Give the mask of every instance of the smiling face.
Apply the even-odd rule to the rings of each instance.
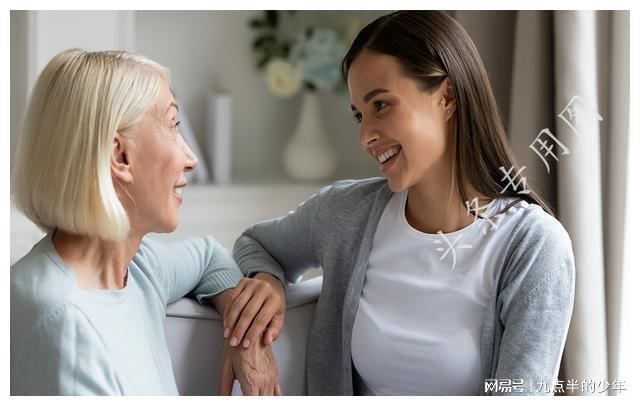
[[[452,129],[451,123],[455,108],[455,102],[451,96],[452,92],[449,80],[445,79],[437,90],[431,93],[419,89],[415,80],[404,73],[398,61],[391,56],[363,50],[356,58],[349,68],[348,83],[354,117],[360,126],[360,143],[363,148],[378,164],[379,168],[387,179],[391,190],[398,192],[450,170],[450,149],[452,145],[452,138],[448,136]]]
[[[193,153],[183,140],[178,128],[178,107],[168,85],[164,81],[155,105],[147,112],[142,121],[126,135],[118,134],[115,138],[114,156],[116,157],[120,184],[125,181],[124,192],[120,197],[127,208],[132,228],[143,235],[149,232],[172,232],[178,225],[178,209],[182,201],[182,188],[187,185],[185,173],[195,168],[197,161]]]

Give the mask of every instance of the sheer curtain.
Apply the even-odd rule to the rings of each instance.
[[[513,67],[509,124],[511,141],[520,163],[527,166],[525,173],[557,209],[559,219],[571,236],[576,262],[576,286],[574,311],[564,353],[560,376],[561,380],[594,381],[594,391],[569,391],[565,394],[619,394],[611,385],[598,385],[606,379],[611,384],[620,378],[620,345],[622,282],[625,270],[623,265],[626,206],[627,165],[629,137],[629,13],[625,11],[518,11],[515,17]],[[547,147],[551,144],[556,158],[543,148],[543,141]]]

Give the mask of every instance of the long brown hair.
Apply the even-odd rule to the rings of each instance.
[[[433,93],[448,76],[453,87],[456,104],[456,128],[453,165],[454,179],[457,183],[459,196],[464,203],[472,198],[469,184],[475,191],[493,199],[499,197],[516,197],[539,205],[550,214],[554,215],[553,209],[539,194],[528,185],[529,194],[521,194],[509,187],[503,193],[505,173],[499,169],[511,170],[510,177],[515,185],[520,185],[523,176],[517,175],[520,169],[507,141],[506,133],[488,77],[481,59],[473,42],[461,25],[447,14],[439,11],[399,11],[376,19],[360,31],[341,63],[341,74],[346,83],[351,64],[363,49],[395,57],[407,75],[415,79],[420,90]]]

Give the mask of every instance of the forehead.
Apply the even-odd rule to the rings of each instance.
[[[176,111],[176,108],[171,106],[176,104],[175,99],[167,83],[163,79],[161,86],[160,91],[156,99],[156,104],[155,109],[159,114],[163,116]]]
[[[356,57],[350,68],[347,79],[349,90],[352,96],[361,96],[361,93],[367,93],[372,87],[377,87],[392,88],[400,86],[408,77],[403,75],[400,64],[394,57],[365,50]]]

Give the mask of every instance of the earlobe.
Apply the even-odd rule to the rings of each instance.
[[[116,133],[113,139],[113,148],[111,158],[111,168],[112,176],[123,182],[129,183],[133,181],[133,177],[131,173],[128,153],[125,140],[120,133]]]

